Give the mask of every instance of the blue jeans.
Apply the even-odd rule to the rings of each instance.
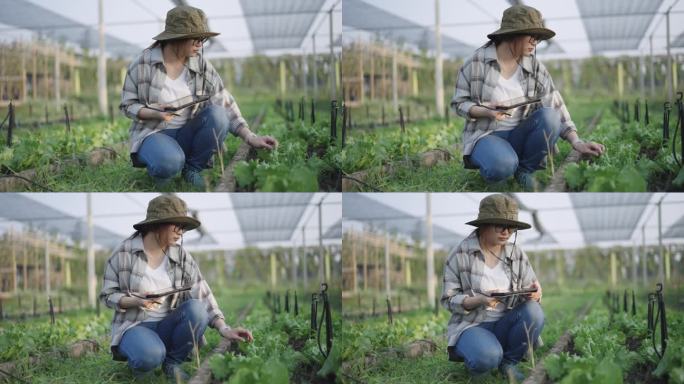
[[[482,323],[463,332],[456,343],[455,350],[457,356],[463,358],[469,371],[474,374],[481,374],[498,367],[501,363],[516,364],[522,359],[528,348],[526,328],[530,330],[529,340],[536,341],[544,326],[544,315],[540,304],[535,301],[526,301],[506,313],[503,317],[496,321]]]
[[[548,149],[553,148],[560,135],[560,114],[555,109],[543,107],[537,110],[525,120],[512,130],[494,132],[478,140],[470,156],[471,162],[480,169],[481,176],[489,183],[493,183],[502,181],[513,175],[517,170],[531,172],[543,168],[539,165],[548,153]],[[548,136],[548,147],[546,138]]]
[[[136,373],[141,373],[151,371],[164,362],[168,364],[179,364],[184,361],[193,348],[193,333],[196,343],[200,340],[208,324],[208,317],[206,304],[198,300],[191,299],[184,302],[162,320],[157,322],[144,322],[132,328],[125,332],[118,347],[120,353],[127,357],[129,367]]]
[[[152,134],[144,139],[137,153],[137,159],[146,166],[150,176],[157,179],[167,179],[176,175],[186,166],[198,170],[206,168],[213,153],[219,149],[228,132],[229,122],[226,112],[221,106],[211,105],[201,110],[198,114],[179,129],[166,129]]]

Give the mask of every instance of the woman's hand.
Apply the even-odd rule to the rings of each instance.
[[[254,339],[252,333],[248,330],[241,327],[231,328],[226,327],[219,330],[221,336],[231,341],[238,341],[245,342],[243,341],[252,342]]]
[[[541,300],[542,294],[542,290],[541,286],[538,281],[535,280],[529,288],[537,288],[537,292],[530,293],[528,297],[532,300],[539,302]]]
[[[493,110],[487,110],[488,112],[489,118],[490,118],[497,121],[501,121],[506,119],[510,117],[512,115],[506,112]]]
[[[252,147],[259,149],[267,149],[271,150],[277,147],[279,143],[276,139],[270,136],[261,136],[253,135],[248,137],[246,142]]]
[[[599,143],[591,142],[584,142],[579,140],[572,143],[572,147],[581,154],[594,156],[598,156],[602,155],[605,151],[605,146]]]
[[[475,296],[470,297],[466,297],[463,301],[462,306],[467,310],[471,310],[483,306],[492,308],[496,306],[499,301],[495,298],[486,296],[481,294],[475,294]]]

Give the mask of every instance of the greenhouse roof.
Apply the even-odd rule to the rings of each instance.
[[[646,244],[658,244],[657,204],[662,198],[662,226],[663,238],[668,241],[684,241],[684,197],[679,194],[624,193],[575,193],[571,194],[551,193],[521,193],[512,195],[517,199],[520,208],[519,219],[532,225],[532,229],[518,232],[517,243],[525,245],[529,249],[572,249],[589,245],[606,246],[618,245],[629,246],[642,243],[642,228]],[[344,229],[373,226],[380,229],[386,226],[409,237],[413,236],[417,226],[423,228],[426,209],[426,195],[422,193],[382,194],[344,194],[343,200]],[[484,193],[432,193],[433,224],[435,228],[434,242],[449,246],[438,239],[450,238],[461,239],[472,231],[474,227],[464,224],[477,217],[480,200],[490,194]],[[357,223],[346,223],[353,219]]]
[[[368,227],[386,232],[402,234],[411,238],[417,238],[424,241],[426,224],[424,218],[410,214],[398,208],[402,204],[397,200],[397,206],[386,204],[381,201],[383,196],[376,200],[377,194],[350,193],[343,195],[343,216],[345,223],[349,220],[363,223]],[[456,245],[463,239],[463,235],[433,223],[433,241],[447,247]],[[389,196],[401,200],[414,201],[421,194],[410,194],[402,193]],[[425,207],[425,197],[421,202]]]
[[[211,0],[125,0],[103,1],[106,42],[105,48],[110,55],[130,58],[152,43],[152,38],[164,30],[166,14],[178,2],[201,8],[208,16],[210,30],[221,33],[204,46],[207,57],[240,57],[261,54],[270,55],[311,53],[312,47],[311,35],[316,33],[316,50],[321,53],[329,50],[330,40],[329,17],[332,8],[334,41],[338,41],[341,33],[341,6],[339,0],[296,0],[275,2],[266,0],[228,0],[219,2]],[[0,41],[28,40],[41,36],[55,41],[64,42],[77,49],[98,50],[98,1],[86,0],[75,0],[57,2],[49,0],[0,0],[3,11],[0,15]]]
[[[486,35],[499,28],[503,11],[514,2],[532,6],[541,11],[547,27],[555,31],[556,37],[539,45],[537,54],[541,57],[556,58],[580,58],[598,55],[648,55],[651,35],[653,39],[653,50],[655,54],[664,54],[666,50],[666,27],[665,12],[671,8],[670,19],[671,42],[675,52],[681,52],[684,47],[684,3],[677,0],[575,0],[560,2],[552,0],[529,0],[519,1],[493,0],[487,1],[486,7],[474,0],[458,1],[442,1],[440,5],[441,32],[443,36],[443,53],[455,57],[463,57],[471,54],[474,48],[468,49],[463,47],[479,47],[487,41]],[[418,49],[433,46],[435,17],[434,2],[424,3],[409,0],[345,0],[343,23],[345,43],[365,38],[404,42]],[[379,15],[388,15],[379,20]]]
[[[321,201],[322,219],[322,233],[330,232],[341,220],[341,198],[339,194],[312,193],[308,194],[288,193],[231,194],[219,193],[178,193],[179,197],[186,201],[190,214],[202,222],[202,226],[196,230],[188,232],[184,237],[184,245],[190,249],[236,249],[251,245],[260,247],[287,246],[301,243],[302,227],[308,243],[319,240],[318,205]],[[4,207],[0,213],[0,234],[11,228],[31,229],[52,234],[70,243],[86,240],[87,233],[86,216],[86,193],[55,193],[51,194],[33,193],[2,193],[0,197],[0,206]],[[144,220],[148,202],[159,194],[147,193],[91,193],[94,231],[94,242],[102,248],[113,248],[133,232],[132,224]],[[327,242],[340,242],[342,237],[323,239]]]

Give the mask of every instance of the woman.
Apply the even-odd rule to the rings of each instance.
[[[529,349],[528,340],[537,340],[544,326],[544,314],[539,303],[542,296],[541,287],[525,253],[513,243],[509,242],[510,237],[520,229],[530,229],[529,224],[518,221],[518,208],[515,200],[505,195],[497,194],[485,197],[480,203],[478,218],[466,224],[478,227],[453,250],[447,258],[444,273],[444,286],[440,302],[452,313],[447,330],[449,359],[453,361],[464,361],[470,372],[476,376],[498,367],[501,372],[521,382],[525,376],[515,367]],[[524,288],[536,288],[536,292],[499,298],[491,297],[489,293],[518,291]]]
[[[253,336],[249,330],[227,326],[210,288],[202,277],[198,266],[192,257],[182,246],[183,233],[201,226],[200,221],[188,216],[185,202],[174,195],[160,195],[149,202],[146,219],[133,226],[136,232],[121,244],[106,262],[103,287],[100,293],[100,300],[107,306],[115,310],[112,325],[111,348],[114,360],[127,361],[134,374],[139,377],[161,365],[164,373],[171,379],[178,377],[186,381],[189,376],[179,367],[191,352],[196,340],[200,347],[205,343],[204,333],[207,326],[214,327],[224,338],[234,341],[253,341]],[[189,290],[155,299],[144,299],[146,293],[174,289],[190,286]],[[181,246],[175,244],[180,238]]]
[[[178,6],[167,13],[165,31],[152,39],[157,41],[130,64],[123,87],[120,109],[133,121],[130,130],[130,153],[134,167],[146,167],[158,187],[166,185],[179,171],[187,182],[199,189],[205,189],[205,183],[200,174],[202,169],[210,167],[212,154],[221,149],[228,131],[241,138],[252,147],[274,149],[279,143],[271,136],[258,136],[251,132],[234,99],[224,88],[221,78],[211,64],[199,53],[208,38],[220,34],[209,31],[205,14],[199,9],[188,6]],[[206,98],[207,100],[174,112],[164,111],[166,107],[175,107]]]
[[[534,171],[545,167],[545,158],[560,136],[569,142],[576,151],[587,156],[599,156],[606,150],[602,144],[581,141],[562,98],[545,67],[534,56],[538,42],[552,38],[556,33],[543,26],[542,17],[539,11],[529,6],[515,5],[504,11],[500,29],[488,35],[489,41],[465,61],[459,72],[454,96],[451,103],[456,112],[467,119],[463,135],[463,157],[466,168],[479,168],[481,176],[489,183],[501,182],[513,175],[524,190],[535,190],[536,184],[533,175]],[[510,105],[526,99],[541,101],[505,110],[492,109],[497,106]]]

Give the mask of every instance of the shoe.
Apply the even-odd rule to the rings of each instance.
[[[510,382],[521,383],[525,380],[525,375],[518,369],[517,364],[507,363],[503,363],[499,366],[499,370]]]
[[[537,190],[537,184],[536,180],[531,172],[519,170],[515,174],[515,178],[525,192],[532,192]]]
[[[165,178],[153,177],[154,184],[157,189],[162,189],[167,187],[170,183],[172,179],[173,178]]]
[[[186,382],[190,379],[190,375],[181,368],[180,365],[163,363],[162,366],[162,370],[166,377],[173,383]]]
[[[198,189],[204,190],[206,189],[206,185],[204,180],[200,173],[200,170],[191,167],[185,166],[182,171],[182,175],[183,179],[194,187]]]

